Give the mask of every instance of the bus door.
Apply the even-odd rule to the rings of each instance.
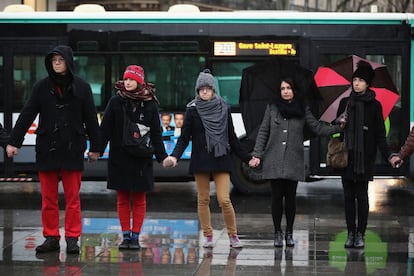
[[[244,125],[242,119],[240,111],[239,102],[239,96],[240,86],[242,74],[243,69],[248,67],[254,64],[254,61],[230,60],[219,60],[215,61],[212,61],[211,66],[212,72],[216,78],[217,82],[217,92],[226,102],[231,107],[234,126],[236,134],[239,137],[243,136],[245,133]]]
[[[315,53],[310,58],[316,73],[318,66],[328,65],[333,62],[354,54],[371,61],[379,63],[386,64],[389,72],[400,95],[401,96],[384,123],[386,128],[387,141],[393,152],[398,151],[409,130],[409,65],[410,57],[408,43],[401,43],[390,41],[375,44],[359,42],[346,43],[346,47],[342,42],[324,42],[314,42],[311,53]],[[326,167],[326,158],[327,138],[319,137],[311,140],[310,161],[310,168],[311,174],[320,175],[326,175],[337,174],[330,168]],[[402,172],[391,167],[377,151],[376,162],[375,175],[400,175]]]
[[[14,125],[19,115],[21,109],[29,98],[33,84],[47,75],[44,63],[45,54],[56,45],[56,41],[21,40],[23,38],[10,38],[10,41],[3,41],[0,44],[0,87],[1,94],[0,101],[0,121],[9,132]],[[36,171],[34,166],[35,158],[35,138],[34,131],[36,130],[38,117],[36,119],[26,134],[22,148],[19,150],[19,154],[12,159],[5,158],[4,149],[0,149],[3,154],[0,154],[2,175],[6,177],[26,177],[26,175],[19,175],[19,171],[27,171],[33,173]],[[15,43],[17,39],[20,43]]]

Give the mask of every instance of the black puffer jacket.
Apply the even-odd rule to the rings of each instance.
[[[49,76],[37,82],[33,87],[31,97],[22,110],[14,128],[11,133],[9,144],[21,148],[26,132],[38,114],[39,116],[39,123],[36,133],[36,157],[37,169],[41,171],[47,171],[64,169],[65,170],[83,170],[84,166],[84,154],[86,147],[86,141],[88,137],[90,141],[90,152],[99,152],[99,128],[95,106],[93,101],[92,92],[89,84],[83,80],[73,75],[74,62],[71,48],[66,46],[58,46],[45,56],[45,65],[48,72]],[[67,67],[67,77],[69,80],[64,87],[60,87],[64,92],[62,97],[57,96],[57,89],[58,85],[55,80],[56,75],[53,70],[51,60],[54,54],[59,54],[64,57]]]

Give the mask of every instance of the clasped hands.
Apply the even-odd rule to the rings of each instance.
[[[166,168],[175,167],[177,164],[177,158],[173,156],[169,156],[165,158],[162,163],[163,167]]]
[[[397,168],[401,167],[404,161],[397,155],[393,155],[395,156],[392,156],[390,160],[389,161],[389,162],[393,168]]]
[[[250,160],[248,164],[249,164],[250,167],[255,168],[259,166],[261,161],[259,158],[253,156]]]

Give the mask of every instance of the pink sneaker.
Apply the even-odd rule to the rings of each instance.
[[[230,240],[230,247],[235,248],[242,248],[243,246],[239,239],[237,234],[233,234],[229,236]]]
[[[214,247],[213,240],[213,236],[211,235],[207,235],[205,238],[204,245],[203,243],[203,248],[212,248]]]

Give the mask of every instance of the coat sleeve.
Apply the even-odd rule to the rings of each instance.
[[[102,156],[103,154],[111,136],[111,130],[112,132],[115,128],[115,120],[114,116],[113,107],[114,103],[113,98],[111,98],[108,103],[104,111],[102,119],[100,126],[100,147],[99,152],[100,152]]]
[[[240,142],[235,133],[232,119],[230,110],[229,109],[228,116],[228,132],[229,142],[231,149],[243,162],[248,163],[251,158],[252,158],[248,151],[243,148]]]
[[[154,149],[154,153],[156,158],[158,162],[162,161],[168,156],[165,150],[165,147],[162,139],[162,135],[160,127],[160,120],[158,111],[157,106],[153,100],[151,104],[152,109],[151,132],[151,139]]]
[[[4,149],[7,144],[10,137],[8,132],[7,131],[3,126],[4,125],[0,124],[0,147],[1,145]]]
[[[391,156],[392,153],[386,140],[386,132],[384,122],[382,109],[382,105],[377,101],[376,102],[376,112],[374,112],[373,116],[375,116],[374,122],[375,126],[375,139],[378,146],[378,148],[385,160],[388,160]]]
[[[398,153],[398,156],[402,159],[404,159],[408,157],[413,153],[414,149],[414,127],[413,127],[410,132],[405,141],[404,145],[403,145]]]
[[[255,146],[252,155],[254,156],[261,159],[263,158],[264,153],[270,133],[271,121],[271,110],[270,105],[267,105],[264,116],[259,129],[258,134],[256,138]]]
[[[86,133],[88,134],[88,138],[90,142],[90,147],[89,152],[99,152],[100,145],[99,136],[99,127],[96,108],[93,99],[92,91],[89,83],[86,87],[86,93],[85,103],[83,107],[84,120],[86,128]]]
[[[40,99],[40,95],[41,91],[39,87],[40,86],[39,82],[34,85],[30,98],[21,111],[19,116],[11,132],[10,137],[8,144],[19,148],[22,146],[24,139],[26,133],[38,114],[40,113],[41,106]]]
[[[341,129],[339,125],[333,125],[323,122],[320,121],[315,118],[308,107],[306,107],[306,111],[305,116],[306,123],[309,129],[316,134],[322,136],[328,136],[335,133],[341,132]]]

